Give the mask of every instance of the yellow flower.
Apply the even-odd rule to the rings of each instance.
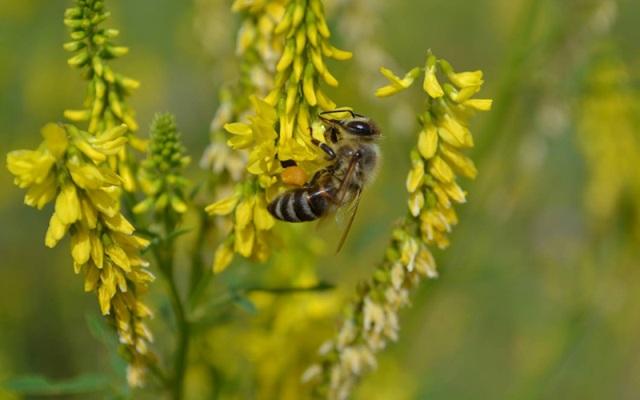
[[[417,67],[411,70],[401,79],[390,70],[381,66],[380,71],[390,82],[390,85],[384,86],[376,90],[375,95],[379,97],[384,97],[393,95],[410,87],[413,83],[415,79],[419,76],[420,72],[420,68]]]
[[[434,55],[429,52],[426,63],[425,70],[425,75],[423,83],[423,88],[426,93],[432,98],[439,98],[443,96],[444,92],[437,78],[436,73],[436,59]]]
[[[255,46],[263,50],[269,47],[282,50],[274,65],[276,73],[271,89],[265,98],[250,92],[251,116],[223,125],[230,135],[227,143],[233,150],[246,150],[248,154],[247,166],[248,178],[240,184],[238,194],[208,206],[207,213],[218,215],[229,215],[233,222],[233,233],[227,243],[218,248],[214,262],[214,270],[222,270],[231,260],[227,252],[231,248],[242,256],[264,261],[269,255],[268,237],[275,221],[266,208],[268,202],[283,188],[282,161],[294,161],[303,173],[298,176],[308,176],[324,162],[321,151],[311,142],[312,129],[317,113],[322,110],[335,107],[335,103],[322,91],[322,83],[332,86],[339,84],[324,62],[326,58],[344,60],[351,57],[351,53],[337,49],[329,43],[330,32],[325,17],[321,0],[286,0],[281,8],[279,2],[274,2],[271,8],[263,2],[236,2],[233,7],[237,10],[247,10],[251,15],[251,19],[243,25],[238,48],[242,54]],[[261,52],[262,61],[261,70],[269,70],[265,54]],[[254,42],[269,38],[269,46],[260,46]],[[275,46],[277,40],[281,45]]]
[[[28,189],[25,199],[26,203],[40,208],[55,198],[55,206],[45,238],[45,246],[54,247],[68,232],[70,236],[71,254],[75,273],[84,274],[84,287],[86,291],[96,291],[101,312],[114,320],[119,338],[131,354],[131,364],[140,367],[149,356],[146,343],[152,339],[142,319],[149,316],[137,295],[154,278],[145,268],[148,264],[138,255],[148,242],[133,235],[134,228],[120,212],[119,198],[121,179],[99,159],[105,161],[109,152],[119,150],[127,140],[121,140],[126,130],[116,127],[93,136],[70,125],[47,124],[42,130],[44,141],[36,151],[20,150],[12,152],[7,157],[8,168],[14,176],[17,185]]]

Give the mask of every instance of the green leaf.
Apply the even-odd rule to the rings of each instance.
[[[99,392],[107,390],[110,384],[109,379],[105,375],[87,373],[68,380],[54,382],[40,375],[28,375],[11,378],[1,383],[2,388],[23,395],[54,396],[77,394],[83,394]]]

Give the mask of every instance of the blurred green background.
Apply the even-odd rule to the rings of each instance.
[[[470,201],[460,208],[460,223],[452,233],[452,247],[437,254],[441,277],[426,283],[414,294],[412,306],[401,314],[401,340],[382,353],[378,371],[366,379],[355,397],[362,399],[636,399],[640,390],[640,207],[640,13],[640,3],[634,0],[409,0],[335,0],[327,3],[336,45],[354,51],[354,61],[333,66],[341,87],[329,92],[334,99],[374,118],[384,129],[384,164],[375,185],[367,190],[346,249],[336,257],[330,249],[315,262],[320,277],[337,284],[336,292],[346,297],[380,257],[391,223],[405,213],[404,179],[409,166],[408,151],[415,142],[415,114],[421,109],[422,95],[417,89],[390,99],[375,99],[372,92],[383,81],[376,72],[381,62],[400,73],[423,63],[428,47],[459,69],[483,69],[486,83],[480,97],[494,98],[494,111],[477,117],[473,129],[478,145],[472,154],[480,172],[477,182],[464,182]],[[73,274],[67,244],[47,250],[42,243],[49,216],[22,205],[23,192],[14,186],[6,169],[1,168],[0,183],[0,380],[35,374],[62,381],[85,373],[111,374],[112,354],[98,339],[96,298],[83,293],[81,280]],[[174,112],[192,158],[197,161],[209,140],[208,127],[216,108],[219,87],[237,78],[234,41],[239,22],[222,0],[174,1],[111,1],[106,2],[114,17],[106,24],[121,29],[120,43],[130,47],[130,54],[115,63],[118,69],[143,83],[130,101],[143,128],[157,110]],[[0,0],[0,153],[37,145],[42,124],[61,119],[63,109],[79,106],[86,85],[66,63],[67,54],[61,47],[67,38],[61,15],[70,2],[59,0]],[[223,372],[214,383],[196,367],[190,373],[190,398],[281,398],[279,386],[265,394],[234,374],[250,374],[237,363],[241,350],[236,354],[193,356],[203,364],[216,364]],[[225,325],[221,330],[246,329],[259,324],[261,308],[257,315],[239,310],[240,328]],[[253,271],[268,276],[273,266],[242,266],[226,280],[243,279]],[[274,355],[298,351],[285,337],[273,351]],[[337,317],[333,315],[317,323],[330,335]],[[84,394],[56,398],[104,398],[104,393]],[[308,348],[315,349],[327,336],[312,337]],[[196,180],[207,176],[193,163],[191,173]],[[301,228],[302,236],[319,235],[311,226]],[[315,331],[314,323],[301,319],[302,327]],[[295,371],[273,371],[274,375],[289,374],[296,381]],[[225,341],[234,339],[217,332],[210,334]],[[13,393],[0,391],[0,398],[15,398]],[[250,348],[241,341],[230,348]],[[269,327],[256,332],[269,336]]]

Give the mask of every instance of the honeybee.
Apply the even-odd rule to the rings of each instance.
[[[375,174],[379,158],[379,148],[377,141],[381,135],[377,126],[370,118],[346,109],[339,109],[320,113],[319,117],[325,128],[325,144],[312,137],[311,142],[322,150],[330,164],[316,172],[308,182],[300,187],[291,189],[277,196],[267,207],[269,212],[277,219],[288,222],[304,222],[316,220],[345,207],[350,214],[347,224],[338,246],[338,252],[343,245],[355,217],[362,191],[366,184],[370,182]],[[333,114],[350,114],[349,118],[339,119],[329,118]]]

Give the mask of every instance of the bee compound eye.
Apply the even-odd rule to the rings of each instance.
[[[354,121],[351,121],[346,124],[346,128],[353,134],[366,136],[372,134],[371,126],[367,123],[362,121],[356,121],[358,120]]]

